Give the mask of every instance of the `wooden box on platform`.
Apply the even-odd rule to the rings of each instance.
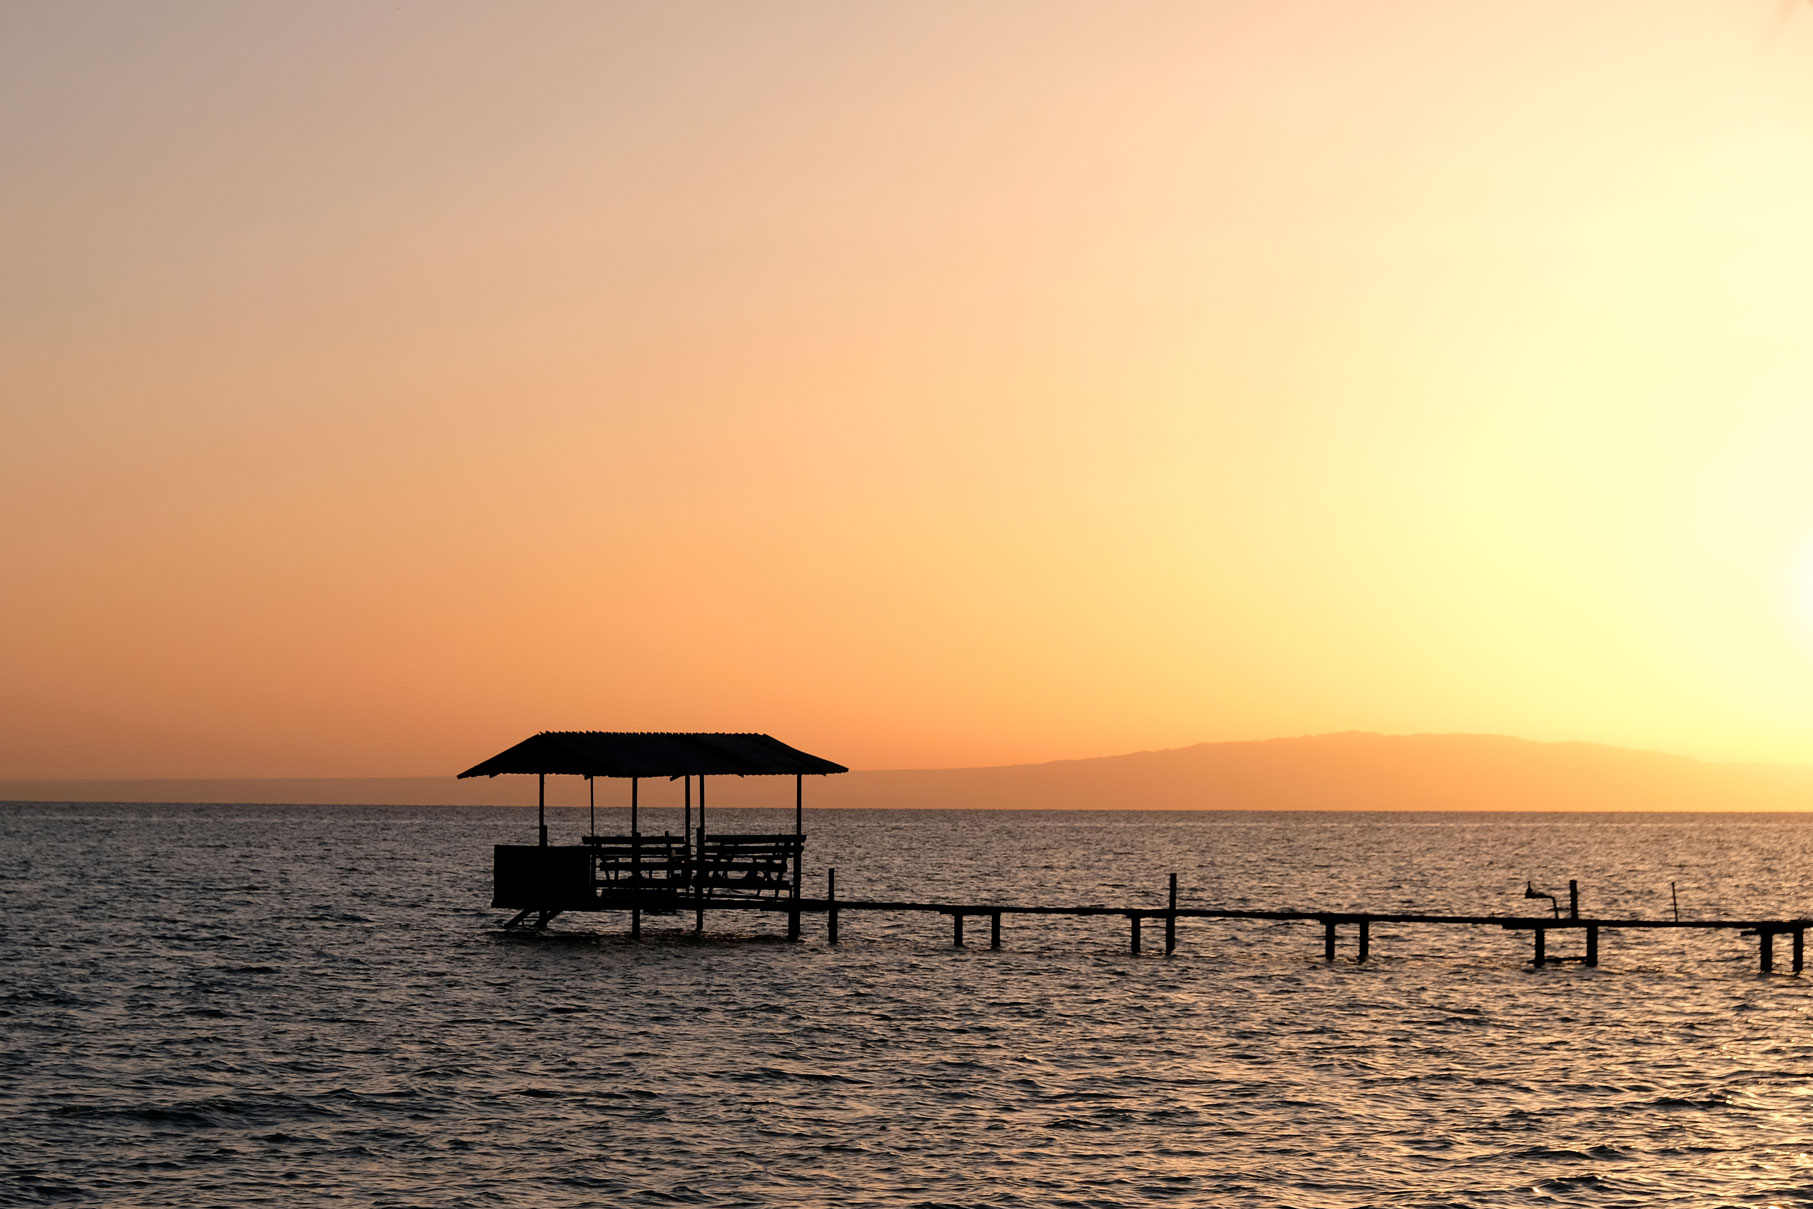
[[[583,846],[496,845],[494,849],[494,908],[583,910],[596,899],[592,881],[592,859],[590,849]]]

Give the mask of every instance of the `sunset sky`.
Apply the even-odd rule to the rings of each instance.
[[[859,768],[1007,763],[1323,731],[1472,731],[1625,744],[1717,759],[1813,762],[1813,9],[1760,0],[1196,0],[1190,3],[41,3],[0,9],[0,777],[449,775],[539,728],[761,730]]]

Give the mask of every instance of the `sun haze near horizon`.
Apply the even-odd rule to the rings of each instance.
[[[540,728],[762,730],[853,766],[946,767],[1015,763],[1327,731],[1492,732],[1754,761],[1813,762],[1813,356],[1813,19],[1765,1],[1226,3],[297,5],[13,3],[0,12],[0,142],[6,157],[0,427],[0,777],[395,776],[460,767]]]

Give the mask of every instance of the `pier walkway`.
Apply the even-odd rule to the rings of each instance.
[[[839,899],[836,895],[836,870],[830,870],[824,898],[726,898],[660,891],[636,896],[635,912],[693,913],[696,932],[703,933],[706,911],[756,911],[788,915],[790,939],[800,939],[802,915],[824,916],[828,942],[838,944],[841,918],[846,912],[943,914],[952,920],[952,945],[964,947],[966,920],[988,921],[990,948],[1001,948],[1003,918],[1016,916],[1118,917],[1128,922],[1130,953],[1142,953],[1146,923],[1163,926],[1163,953],[1175,952],[1179,920],[1308,922],[1321,925],[1324,960],[1337,960],[1339,932],[1346,928],[1355,940],[1354,960],[1365,961],[1372,955],[1372,926],[1488,927],[1531,934],[1532,966],[1577,962],[1586,966],[1599,965],[1601,933],[1623,930],[1722,930],[1757,939],[1759,973],[1775,972],[1775,938],[1787,937],[1789,966],[1796,975],[1804,970],[1805,933],[1813,926],[1813,918],[1689,919],[1594,918],[1574,915],[1536,916],[1197,907],[1177,905],[1176,875],[1171,875],[1168,905],[1152,907],[1100,905],[1023,905],[995,902],[937,902],[885,899]],[[1578,934],[1582,942],[1580,953],[1566,957],[1548,952],[1550,932]],[[633,904],[620,897],[578,910],[629,910]],[[512,923],[519,923],[530,913],[524,910]]]

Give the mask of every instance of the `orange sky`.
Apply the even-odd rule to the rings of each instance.
[[[0,27],[0,777],[450,774],[538,728],[761,729],[859,768],[998,763],[1332,730],[1485,731],[1643,746],[1719,759],[1813,760],[1813,7],[1780,19],[1774,0],[1198,1],[1176,4],[674,4],[7,4]]]

